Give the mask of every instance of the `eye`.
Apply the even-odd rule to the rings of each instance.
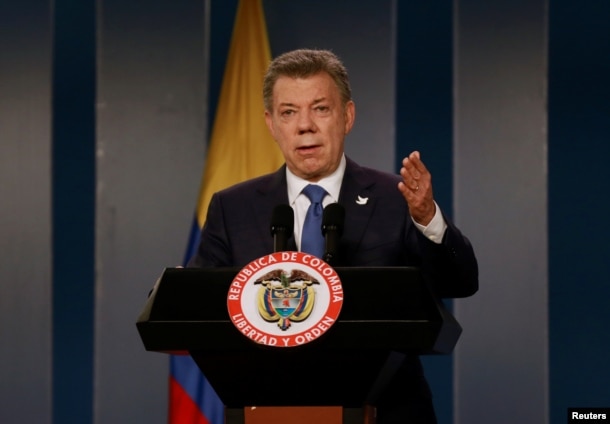
[[[315,111],[319,112],[320,113],[325,113],[329,112],[330,109],[329,106],[323,105],[319,105],[315,107]]]
[[[280,115],[283,117],[287,117],[292,116],[295,112],[295,111],[291,109],[287,109],[282,111],[281,110]]]

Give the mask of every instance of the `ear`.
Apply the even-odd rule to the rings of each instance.
[[[346,103],[344,110],[345,118],[345,134],[347,135],[351,130],[354,124],[355,118],[355,103],[351,100]]]
[[[273,121],[272,113],[267,110],[265,110],[264,115],[266,124],[273,138],[275,138],[275,135]]]

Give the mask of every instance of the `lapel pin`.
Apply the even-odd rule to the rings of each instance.
[[[366,205],[368,202],[368,197],[366,197],[364,198],[359,195],[358,196],[356,202],[359,205]]]

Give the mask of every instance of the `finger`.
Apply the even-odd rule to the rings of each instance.
[[[415,193],[416,193],[413,189],[403,182],[399,182],[398,184],[398,188],[401,193],[407,202],[410,203],[415,200]]]
[[[413,191],[417,191],[419,188],[419,179],[413,176],[413,174],[408,170],[404,167],[400,169],[400,174],[402,178],[402,183],[408,188]]]
[[[419,161],[418,157],[411,153],[410,155],[404,158],[402,163],[405,173],[400,172],[403,178],[407,178],[420,179],[422,174],[419,168],[421,168],[417,162]]]
[[[421,158],[419,151],[414,151],[409,155],[408,160],[413,169],[411,172],[414,174],[420,173],[418,174],[421,175],[428,173],[428,171],[426,167],[422,161]]]
[[[404,194],[409,194],[411,197],[420,192],[423,193],[423,186],[421,182],[410,177],[404,178],[403,176],[403,180],[399,182],[399,187],[400,191]]]
[[[418,172],[414,163],[409,157],[405,157],[402,162],[401,175],[405,178],[413,177],[419,175],[419,172]]]
[[[403,160],[403,166],[400,171],[400,174],[404,182],[407,186],[413,190],[417,191],[422,182],[425,182],[427,177],[418,169],[415,163],[408,157]]]

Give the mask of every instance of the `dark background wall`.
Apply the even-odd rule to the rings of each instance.
[[[452,303],[465,331],[454,357],[425,359],[441,422],[560,422],[569,406],[608,406],[610,370],[605,361],[610,342],[606,329],[608,286],[608,169],[605,158],[609,148],[610,5],[605,1],[444,1],[434,5],[397,1],[264,2],[273,54],[301,46],[332,48],[344,59],[351,73],[358,111],[356,127],[348,142],[348,153],[358,161],[392,171],[402,156],[418,148],[433,172],[437,201],[471,238],[480,257],[482,291],[474,297]],[[0,1],[0,365],[0,423],[165,422],[168,363],[166,356],[142,351],[134,323],[148,290],[163,267],[181,263],[205,157],[205,143],[217,95],[236,2],[194,0],[122,2],[111,0],[75,4],[69,1]],[[90,77],[96,86],[73,89]],[[75,66],[83,74],[70,81]],[[95,46],[86,43],[95,32]]]
[[[563,418],[563,407],[571,405],[606,406],[610,403],[610,365],[604,359],[610,348],[610,333],[607,327],[610,316],[607,299],[610,295],[610,249],[607,242],[610,231],[610,197],[610,169],[608,162],[610,150],[610,34],[607,23],[610,18],[610,3],[603,1],[593,1],[577,4],[567,1],[550,2],[549,62],[549,140],[548,161],[549,183],[549,242],[550,380],[551,422],[560,422]]]

